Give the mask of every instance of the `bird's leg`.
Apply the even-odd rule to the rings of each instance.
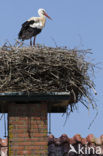
[[[36,35],[35,37],[34,35],[33,46],[35,46]]]
[[[32,38],[30,38],[30,46],[32,46]]]

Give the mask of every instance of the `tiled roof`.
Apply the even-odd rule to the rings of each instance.
[[[0,139],[0,156],[7,156],[8,148],[8,139]]]
[[[84,155],[88,156],[87,155],[93,155],[91,156],[96,155],[94,156],[98,155],[103,156],[103,135],[102,135],[98,138],[94,137],[94,135],[93,134],[89,134],[86,138],[82,138],[80,134],[77,134],[75,135],[71,138],[70,138],[65,134],[61,135],[61,137],[57,138],[56,139],[53,135],[49,135],[48,138],[48,155],[51,156],[71,156]],[[0,150],[1,154],[0,156],[7,156],[8,146],[8,139],[0,139]],[[75,149],[77,153],[76,153],[72,151],[70,153],[70,151],[72,148],[73,146],[74,148]],[[91,147],[90,154],[88,152],[88,148],[90,147],[90,149]],[[100,154],[98,153],[97,155],[97,153],[100,148],[101,149]],[[78,147],[82,148],[81,149],[81,151],[78,150]],[[85,152],[83,153],[77,154],[79,153],[77,152]],[[94,148],[94,152],[93,150],[92,148]],[[87,153],[85,153],[86,151]],[[81,146],[78,146],[79,145]]]
[[[75,135],[71,138],[70,138],[65,134],[64,134],[59,138],[55,138],[53,135],[49,135],[48,139],[48,143],[49,147],[48,145],[49,156],[68,156],[83,155],[87,155],[85,156],[90,155],[99,155],[103,156],[103,136],[102,134],[99,138],[95,138],[93,134],[89,134],[86,138],[82,138],[80,134],[77,134]],[[72,151],[75,150],[74,152]]]

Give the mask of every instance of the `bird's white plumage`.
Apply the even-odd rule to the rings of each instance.
[[[40,17],[32,17],[27,21],[32,21],[33,19],[34,23],[29,25],[31,26],[29,27],[36,28],[42,29],[45,25],[46,20],[45,13],[46,11],[44,9],[40,9],[39,8],[38,13]]]
[[[35,28],[37,28],[42,29],[43,27],[42,22],[40,21],[37,23],[31,24],[30,27]]]
[[[44,18],[46,17],[41,18],[43,17],[32,17],[27,21],[32,21],[30,20],[36,21],[32,24],[30,24],[30,27],[35,28],[43,29],[42,28],[44,27],[46,19]]]

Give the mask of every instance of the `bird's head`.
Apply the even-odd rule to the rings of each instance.
[[[48,15],[45,10],[46,9],[41,9],[41,7],[38,11],[39,16],[45,16],[50,19],[52,20],[53,19],[49,16]]]

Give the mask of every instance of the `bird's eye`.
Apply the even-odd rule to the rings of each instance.
[[[42,10],[42,14],[46,13],[44,12],[46,11]]]

